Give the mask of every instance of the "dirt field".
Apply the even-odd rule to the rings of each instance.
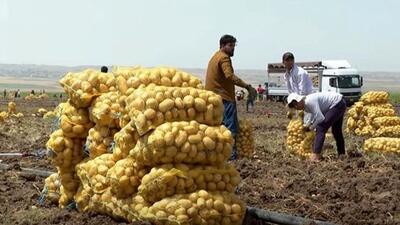
[[[306,160],[302,160],[287,153],[285,145],[286,126],[289,122],[284,116],[284,107],[279,103],[258,103],[256,113],[248,114],[244,112],[243,103],[239,103],[239,116],[248,118],[253,122],[255,129],[256,153],[252,159],[239,160],[234,163],[241,174],[243,181],[239,188],[239,195],[249,205],[273,211],[277,211],[321,220],[325,220],[339,224],[400,224],[400,155],[363,155],[361,150],[362,139],[346,136],[346,143],[348,158],[342,161],[336,160],[335,144],[332,139],[327,139],[324,152],[325,160],[319,163],[312,163]],[[49,160],[32,157],[13,159],[1,157],[2,163],[13,164],[12,169],[0,172],[0,224],[21,224],[25,225],[42,224],[106,224],[110,225],[126,223],[115,221],[106,216],[91,214],[84,214],[71,210],[60,210],[54,205],[39,206],[37,201],[43,186],[43,178],[31,176],[19,175],[19,167],[26,167],[52,170]],[[26,117],[10,120],[6,123],[0,124],[0,152],[36,152],[45,148],[45,144],[52,129],[52,121],[46,121],[39,117],[30,116],[40,107],[51,109],[58,103],[54,101],[45,101],[27,102],[23,100],[17,102],[17,110],[23,112]],[[5,110],[5,102],[0,102],[0,110]]]

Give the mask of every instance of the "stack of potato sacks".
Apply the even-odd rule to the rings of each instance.
[[[0,112],[0,123],[3,122],[5,122],[8,118],[13,117],[20,118],[24,116],[24,114],[20,112],[17,112],[16,107],[16,103],[12,101],[8,103],[7,107],[7,111],[4,111]]]
[[[31,93],[32,94],[30,94],[26,96],[25,97],[24,99],[28,101],[34,100],[38,100],[38,99],[42,100],[49,99],[49,96],[45,93],[39,94],[41,95],[35,95]]]
[[[307,132],[303,130],[304,116],[304,111],[299,111],[295,117],[292,117],[287,127],[287,148],[290,153],[297,155],[301,157],[306,158],[310,156],[312,152],[313,143],[315,138],[315,131],[309,131]]]
[[[360,101],[355,103],[348,112],[349,116],[347,123],[347,131],[356,135],[368,137],[364,144],[364,149],[367,151],[396,152],[400,152],[400,117],[397,116],[394,107],[389,102],[389,95],[387,92],[379,91],[369,91],[361,97]]]
[[[239,158],[251,158],[254,152],[254,142],[253,127],[250,121],[245,119],[240,119],[239,122],[239,132],[236,139],[236,145]]]
[[[67,74],[60,82],[71,99],[65,104],[61,118],[60,129],[53,133],[47,145],[53,158],[53,164],[57,167],[61,183],[61,195],[59,203],[62,208],[74,200],[80,211],[93,211],[110,215],[130,221],[145,220],[158,224],[241,224],[245,211],[245,206],[233,193],[240,180],[240,174],[227,161],[230,156],[233,143],[232,135],[226,127],[222,126],[223,106],[221,97],[209,91],[203,90],[200,80],[185,72],[165,67],[148,69],[139,67],[113,70],[113,74],[106,74],[91,70]]]

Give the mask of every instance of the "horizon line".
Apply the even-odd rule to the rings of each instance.
[[[25,63],[6,63],[0,62],[0,65],[23,65],[40,66],[44,66],[65,67],[72,67],[70,68],[77,67],[98,67],[105,66],[100,64],[96,65],[87,65],[83,64],[79,65],[72,65],[52,64],[45,64]],[[400,73],[400,70],[387,70],[378,69],[374,70],[358,70],[361,72],[381,72],[396,73]],[[174,68],[187,69],[191,69],[206,70],[206,68],[192,67],[182,67],[170,66]],[[234,67],[235,70],[252,70],[257,71],[266,70],[266,69],[246,68],[236,68]],[[106,66],[110,68],[110,67],[117,66],[127,67],[142,66],[138,64],[136,65],[104,65]],[[150,67],[165,66],[169,66],[167,65],[159,64],[161,65],[150,66]],[[146,67],[148,66],[143,66]]]

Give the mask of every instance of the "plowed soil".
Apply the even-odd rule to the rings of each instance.
[[[366,154],[362,152],[362,139],[353,137],[346,134],[346,142],[347,158],[343,160],[336,159],[335,141],[329,136],[326,141],[324,153],[324,160],[318,163],[313,163],[289,154],[285,148],[286,128],[289,120],[284,117],[285,109],[281,103],[257,102],[256,113],[245,113],[243,102],[239,102],[239,116],[247,118],[252,121],[254,128],[256,151],[254,156],[250,159],[243,159],[233,162],[241,174],[243,180],[238,189],[239,195],[248,205],[272,211],[282,212],[294,215],[341,224],[400,224],[400,156],[393,154]],[[72,224],[76,225],[91,224],[126,224],[123,222],[114,220],[107,216],[88,213],[80,213],[74,210],[62,210],[51,204],[47,203],[43,206],[38,205],[38,199],[44,182],[44,178],[33,176],[27,176],[20,173],[20,167],[26,167],[47,170],[54,170],[48,159],[34,156],[27,157],[0,157],[1,163],[12,164],[11,168],[7,170],[0,170],[0,224]],[[4,123],[0,124],[0,152],[41,153],[45,148],[45,144],[53,128],[53,122],[32,115],[39,108],[53,109],[58,103],[52,100],[29,102],[22,100],[17,102],[17,111],[21,111],[25,116],[19,119],[13,118]],[[5,110],[5,102],[1,101],[0,110]]]

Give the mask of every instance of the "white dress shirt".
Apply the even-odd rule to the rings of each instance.
[[[310,128],[313,129],[320,123],[324,121],[326,113],[335,106],[343,99],[342,95],[334,92],[320,92],[316,93],[313,93],[309,95],[306,96],[305,101],[305,106],[304,111],[310,114],[311,118],[306,121],[304,121],[307,126],[311,124]]]
[[[289,93],[297,93],[297,94],[305,96],[310,94],[313,93],[313,84],[307,72],[303,68],[296,66],[298,65],[293,65],[293,67],[290,71],[285,74],[285,80],[286,80]]]

